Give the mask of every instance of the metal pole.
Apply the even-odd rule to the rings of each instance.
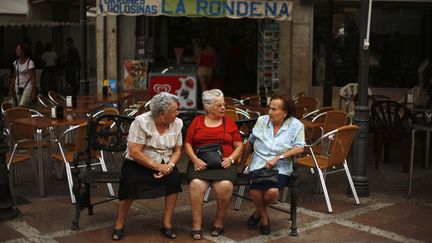
[[[368,96],[369,61],[369,37],[372,0],[362,0],[361,5],[360,41],[359,56],[359,70],[358,93],[358,100],[357,104],[354,108],[355,112],[354,120],[354,124],[358,125],[359,127],[358,131],[353,143],[353,153],[352,176],[356,190],[359,196],[369,196],[369,183],[367,174],[368,138],[369,115]]]
[[[89,92],[89,84],[87,70],[87,20],[86,13],[87,11],[86,0],[80,0],[80,19],[82,39],[82,59],[82,67],[83,71],[82,73],[83,75],[82,80],[79,81],[83,84],[83,88],[84,92],[87,96]]]
[[[327,5],[327,14],[328,12],[327,20],[326,43],[326,49],[325,58],[326,62],[325,75],[325,79],[323,87],[323,106],[332,106],[332,91],[333,87],[332,66],[332,58],[331,58],[333,50],[332,51],[333,41],[333,20],[334,4],[334,0],[328,0]]]
[[[1,132],[0,135],[0,220],[12,219],[19,215],[19,210],[15,206],[15,202],[13,196],[12,189],[9,180],[9,176],[6,163],[5,154],[9,149],[7,145],[5,140],[6,136]],[[4,127],[3,123],[3,119],[0,119],[0,132],[3,131]]]

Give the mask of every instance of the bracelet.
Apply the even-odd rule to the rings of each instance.
[[[173,162],[169,162],[168,165],[172,168],[174,168],[176,166]]]
[[[235,162],[235,161],[231,156],[227,157],[231,159],[231,164],[234,164]]]

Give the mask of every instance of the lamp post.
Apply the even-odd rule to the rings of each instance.
[[[360,41],[359,58],[359,69],[358,92],[358,100],[357,104],[354,108],[355,112],[354,120],[354,124],[358,125],[359,127],[358,131],[353,143],[354,148],[353,152],[352,177],[358,196],[369,196],[369,183],[367,175],[367,165],[368,135],[369,117],[368,94],[369,62],[369,39],[372,4],[372,0],[362,0],[361,5]]]
[[[19,210],[15,206],[14,200],[12,196],[12,193],[9,180],[9,176],[6,163],[5,154],[9,149],[5,141],[5,136],[2,131],[0,134],[0,220],[12,219],[19,215]],[[0,119],[0,132],[4,129],[3,119]]]

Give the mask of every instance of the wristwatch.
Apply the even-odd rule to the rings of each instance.
[[[285,158],[283,154],[279,155],[279,160],[283,160]]]

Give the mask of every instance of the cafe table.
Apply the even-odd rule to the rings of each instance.
[[[95,103],[88,103],[86,104],[79,104],[75,107],[65,107],[64,109],[64,113],[67,114],[84,114],[89,113],[96,110],[103,108],[103,105]],[[51,116],[51,108],[49,107],[40,108],[36,110],[38,111],[45,115]]]
[[[87,122],[86,118],[68,116],[66,119],[53,119],[49,117],[38,117],[22,118],[11,121],[17,124],[27,125],[33,127],[35,131],[35,136],[37,144],[37,149],[38,171],[39,193],[41,197],[45,196],[46,185],[45,182],[46,178],[44,176],[44,170],[42,149],[43,135],[43,129],[54,127],[74,125],[82,124]]]

